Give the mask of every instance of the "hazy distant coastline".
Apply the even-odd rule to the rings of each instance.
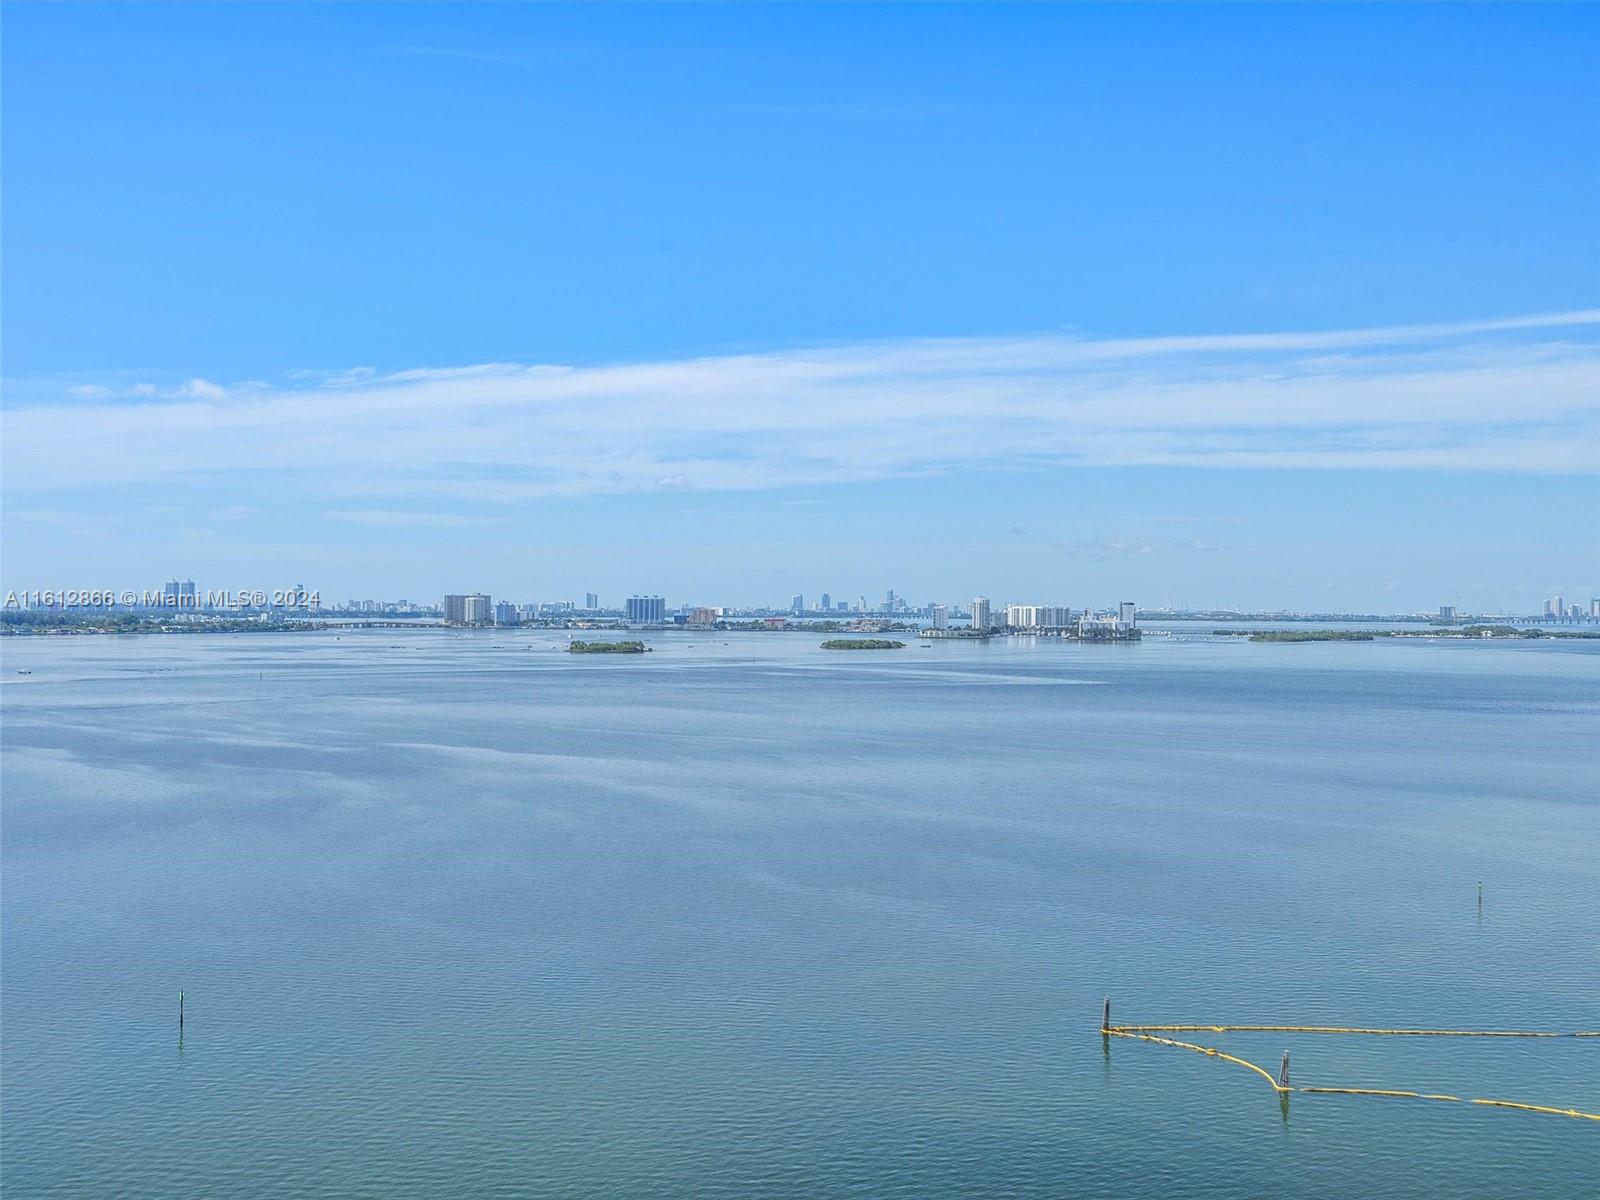
[[[459,635],[464,631],[424,619],[412,621],[268,620],[195,613],[178,622],[168,617],[126,614],[84,614],[26,611],[0,614],[0,637],[46,637],[51,636],[333,632],[373,627],[397,629],[410,633],[438,632]],[[1256,642],[1350,642],[1389,638],[1515,639],[1600,639],[1600,630],[1551,628],[1533,624],[1434,624],[1421,628],[1355,630],[1317,627],[1316,622],[1415,624],[1416,616],[1380,616],[1324,615],[1316,618],[1253,614],[1225,617],[1199,615],[1161,618],[1166,624],[1212,624],[1229,621],[1310,626],[1290,630],[1213,628],[1205,632],[1216,637],[1244,638]],[[847,622],[791,620],[780,623],[734,620],[707,626],[643,626],[652,634],[730,632],[790,633],[855,632],[919,634],[925,628],[910,622],[877,622],[868,630]],[[537,632],[602,629],[618,632],[642,628],[621,623],[552,622],[503,628]],[[996,636],[1031,636],[1032,630],[998,630]],[[636,642],[578,644],[580,646],[643,645]],[[944,641],[980,640],[955,637]],[[587,652],[628,652],[593,649]]]

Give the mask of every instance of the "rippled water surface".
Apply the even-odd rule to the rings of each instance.
[[[1597,1194],[1600,1123],[1453,1104],[1311,1095],[1280,1101],[1249,1071],[1177,1049],[1099,1038],[1100,998],[1111,993],[1117,1020],[1600,1029],[1600,644],[1423,641],[1292,645],[1150,639],[1136,647],[1017,641],[828,653],[806,634],[660,635],[648,657],[572,659],[556,634],[377,631],[283,635],[10,640],[4,648],[2,1178],[7,1197],[576,1196],[1566,1197]],[[1600,1110],[1600,1041],[1478,1042],[1236,1034],[1198,1037],[1273,1067],[1291,1049],[1296,1082],[1437,1091]]]

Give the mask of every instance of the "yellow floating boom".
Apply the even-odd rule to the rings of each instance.
[[[1576,1118],[1600,1122],[1600,1114],[1571,1109],[1494,1099],[1464,1098],[1442,1093],[1424,1093],[1408,1090],[1286,1085],[1258,1064],[1215,1048],[1159,1035],[1174,1032],[1272,1032],[1382,1036],[1418,1036],[1532,1038],[1600,1038],[1600,1031],[1562,1032],[1487,1030],[1378,1029],[1372,1028],[1320,1026],[1186,1024],[1109,1025],[1109,1000],[1101,1034],[1185,1049],[1240,1065],[1260,1075],[1279,1094],[1293,1093],[1355,1095],[1465,1103]]]
[[[1113,1033],[1184,1032],[1295,1032],[1299,1033],[1392,1036],[1496,1037],[1503,1038],[1600,1038],[1600,1031],[1552,1032],[1548,1031],[1478,1030],[1403,1029],[1322,1026],[1177,1024],[1103,1026],[1103,1032]]]

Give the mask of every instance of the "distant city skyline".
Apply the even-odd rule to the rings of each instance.
[[[697,624],[711,614],[789,614],[812,619],[820,617],[897,616],[927,619],[938,629],[952,619],[1016,626],[1060,626],[1082,614],[1106,614],[1130,625],[1137,614],[1199,615],[1209,613],[1265,616],[1414,618],[1457,622],[1489,617],[1539,621],[1600,621],[1600,596],[1575,601],[1558,593],[1529,610],[1502,610],[1441,604],[1437,608],[1353,610],[1142,604],[1133,600],[1091,600],[1082,605],[1041,603],[1038,596],[1020,599],[979,595],[965,601],[934,597],[909,599],[890,587],[876,603],[861,594],[855,602],[835,601],[826,592],[813,604],[797,593],[786,602],[732,603],[702,594],[686,600],[635,592],[619,602],[603,603],[598,593],[586,592],[582,602],[478,592],[444,593],[442,599],[327,595],[302,583],[271,590],[212,588],[190,579],[172,579],[155,588],[93,589],[89,594],[0,590],[4,609],[136,610],[153,608],[207,612],[274,609],[343,613],[432,613],[455,625],[512,625],[531,618],[580,618],[587,615],[624,616],[629,622],[652,623],[693,614]]]

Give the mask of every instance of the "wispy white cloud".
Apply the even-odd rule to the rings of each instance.
[[[1059,336],[905,341],[593,367],[510,364],[415,369],[379,377],[368,370],[301,375],[282,387],[191,380],[172,388],[139,383],[105,396],[72,379],[41,399],[38,387],[4,413],[7,491],[17,493],[222,481],[252,504],[292,477],[300,490],[326,496],[511,501],[537,496],[667,489],[740,490],[939,474],[968,469],[1151,464],[1223,468],[1408,469],[1595,473],[1600,465],[1600,310],[1471,323],[1330,332],[1100,340]],[[400,512],[395,508],[340,507],[340,513]]]
[[[229,391],[220,385],[202,378],[192,378],[184,383],[177,391],[178,397],[186,399],[196,399],[212,401],[218,401],[227,399]]]
[[[350,524],[380,527],[450,528],[499,524],[498,519],[462,514],[392,510],[370,510],[329,510],[326,515],[331,519]]]
[[[1145,556],[1155,553],[1155,547],[1148,543],[1118,538],[1077,539],[1070,543],[1053,543],[1052,547],[1072,556],[1081,556],[1096,562],[1104,562]]]

